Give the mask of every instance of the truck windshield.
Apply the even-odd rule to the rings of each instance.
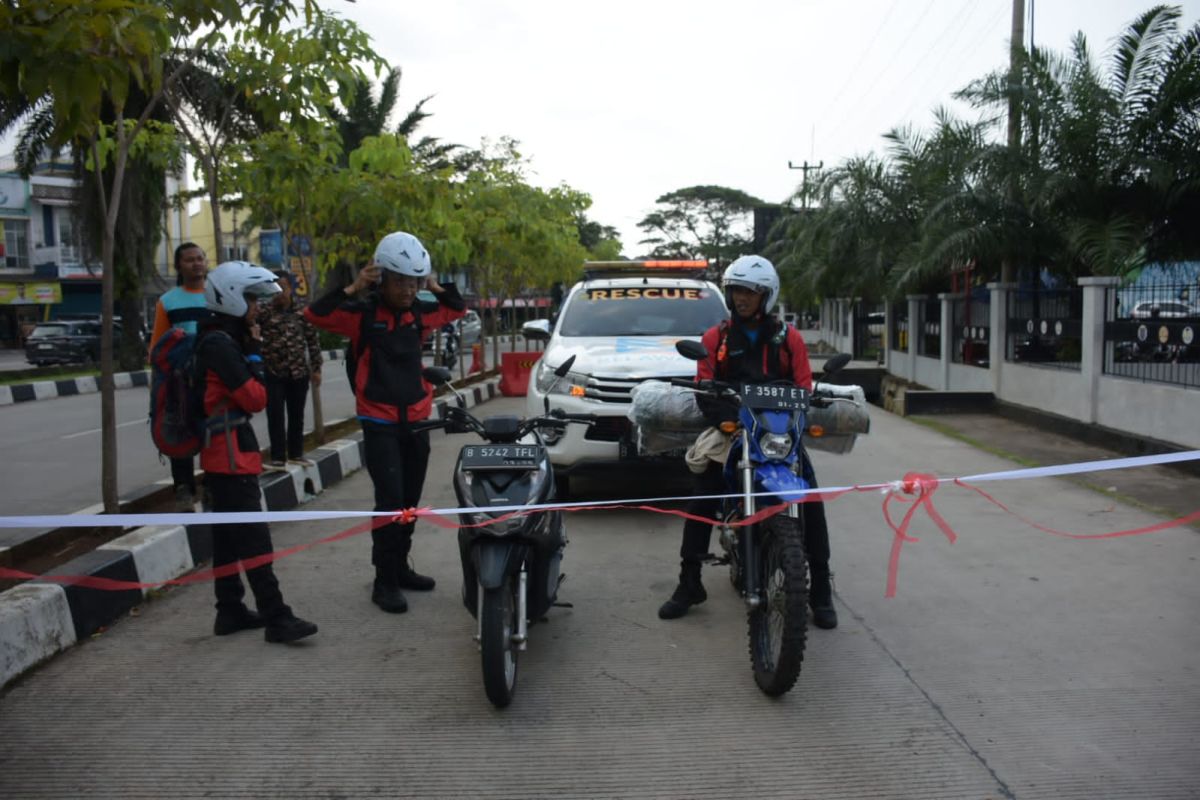
[[[727,316],[724,302],[718,293],[706,288],[691,287],[639,285],[631,287],[593,288],[578,291],[564,309],[559,334],[563,336],[659,336],[666,335],[697,336]]]

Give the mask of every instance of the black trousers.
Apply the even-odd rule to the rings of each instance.
[[[183,458],[170,458],[170,464],[173,483],[175,487],[185,486],[191,491],[193,495],[196,493],[196,485],[194,469],[194,457],[187,457]]]
[[[430,453],[429,431],[413,432],[405,425],[391,425],[362,420],[366,465],[374,487],[375,511],[392,511],[418,506],[422,492]],[[372,564],[383,569],[395,569],[403,567],[411,548],[411,539],[415,524],[389,523],[372,530]]]
[[[805,547],[810,569],[814,575],[827,575],[829,571],[830,546],[823,502],[807,502],[800,505],[804,525]],[[680,553],[683,563],[698,563],[709,553],[712,525],[690,519],[685,521]],[[695,476],[694,493],[699,496],[729,493],[722,474],[723,466],[711,461],[705,472]],[[722,500],[695,498],[688,503],[688,512],[714,520],[720,512]],[[811,488],[817,488],[815,474],[809,457],[804,453],[802,469],[802,475]]]
[[[273,552],[269,528],[266,523],[235,523],[212,526],[214,568]],[[214,512],[261,511],[261,493],[257,475],[228,475],[208,472],[206,476],[206,484],[211,494]],[[292,611],[284,602],[272,565],[268,564],[244,572],[255,598],[257,610],[266,618],[273,619],[290,615]],[[235,609],[243,604],[244,590],[239,572],[219,579],[214,582],[217,611]]]
[[[309,378],[287,378],[276,376],[268,372],[265,380],[268,397],[267,414],[271,459],[275,461],[282,461],[288,458],[298,458],[303,457],[304,413],[309,386]]]

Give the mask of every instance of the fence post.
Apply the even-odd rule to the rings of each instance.
[[[881,365],[885,372],[891,372],[892,353],[891,347],[893,334],[894,303],[890,298],[886,298],[884,304],[883,334],[881,338],[881,346],[882,358]]]
[[[851,354],[852,358],[858,358],[858,352],[856,348],[857,342],[856,320],[857,304],[855,298],[849,298],[845,300],[845,312],[847,320],[847,345],[845,351]]]
[[[909,327],[908,328],[907,355],[907,373],[906,378],[915,382],[917,373],[918,344],[920,337],[924,335],[921,305],[927,297],[923,295],[907,295]]]
[[[1107,289],[1120,285],[1120,278],[1113,276],[1090,276],[1077,279],[1078,285],[1082,288],[1083,298],[1081,333],[1081,371],[1084,384],[1087,388],[1087,422],[1093,423],[1097,422],[1098,395],[1100,379],[1103,373],[1104,359],[1104,326],[1106,319],[1106,305]]]
[[[1007,353],[1007,310],[1009,293],[1016,288],[1016,284],[994,282],[986,284],[990,292],[989,369],[994,397],[1000,399],[1002,394],[1003,368]]]
[[[953,320],[953,300],[960,295],[952,293],[939,293],[937,298],[941,301],[940,328],[940,380],[941,384],[939,388],[943,390],[950,390],[950,365],[952,361],[952,352],[953,332],[952,328]]]

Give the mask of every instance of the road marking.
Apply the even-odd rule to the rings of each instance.
[[[62,436],[61,439],[70,439],[82,436],[100,433],[102,429],[99,428]],[[120,428],[135,425],[146,424],[148,421],[148,417],[119,424],[115,427]]]

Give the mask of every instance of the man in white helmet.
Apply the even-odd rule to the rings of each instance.
[[[203,387],[205,434],[200,459],[214,512],[260,512],[262,507],[258,479],[262,469],[261,451],[249,418],[266,407],[267,399],[257,322],[258,303],[281,292],[274,274],[266,269],[243,261],[224,262],[209,273],[205,288],[206,306],[213,315],[201,324],[195,347],[196,383]],[[244,572],[256,600],[257,614],[243,604],[244,589],[238,572],[214,580],[217,614],[213,632],[219,636],[264,626],[267,642],[288,643],[317,633],[317,625],[296,617],[284,600],[270,562]],[[268,524],[259,522],[213,525],[213,568],[231,565],[273,552]]]
[[[430,450],[428,431],[413,432],[411,424],[429,417],[432,407],[432,387],[422,377],[422,342],[439,327],[465,315],[465,304],[453,283],[440,284],[434,279],[428,252],[413,234],[397,231],[382,238],[370,263],[349,286],[335,288],[305,309],[304,317],[315,326],[351,338],[350,351],[355,357],[352,377],[359,419],[363,429],[366,465],[374,486],[376,511],[394,511],[419,506]],[[435,579],[417,573],[408,562],[414,523],[394,523],[372,530],[372,561],[376,572],[371,601],[388,613],[404,613],[408,606],[401,589],[424,591],[434,589]],[[439,299],[436,307],[422,308],[416,292],[427,287]],[[378,289],[373,297],[359,297],[372,288]]]
[[[805,343],[799,331],[769,315],[778,297],[781,284],[773,264],[761,256],[751,255],[738,258],[723,273],[723,287],[732,318],[708,329],[701,339],[709,355],[697,365],[697,380],[715,379],[727,382],[757,382],[788,378],[805,389],[812,390],[812,372]],[[815,625],[821,628],[834,628],[837,624],[830,581],[828,532],[822,502],[809,502],[801,505],[811,578],[810,601]],[[659,609],[659,618],[672,619],[684,616],[691,606],[705,602],[707,595],[700,578],[702,560],[708,555],[712,525],[691,518],[685,522],[681,550],[681,571],[679,583],[671,597]],[[695,491],[696,496],[719,495],[726,492],[722,463],[709,458],[692,459],[702,471],[696,474]],[[714,426],[737,418],[737,404],[697,394],[698,403],[707,420]],[[712,519],[718,515],[719,499],[694,499],[687,510],[694,515]],[[817,485],[811,463],[805,453],[803,461],[803,477],[813,488]]]

